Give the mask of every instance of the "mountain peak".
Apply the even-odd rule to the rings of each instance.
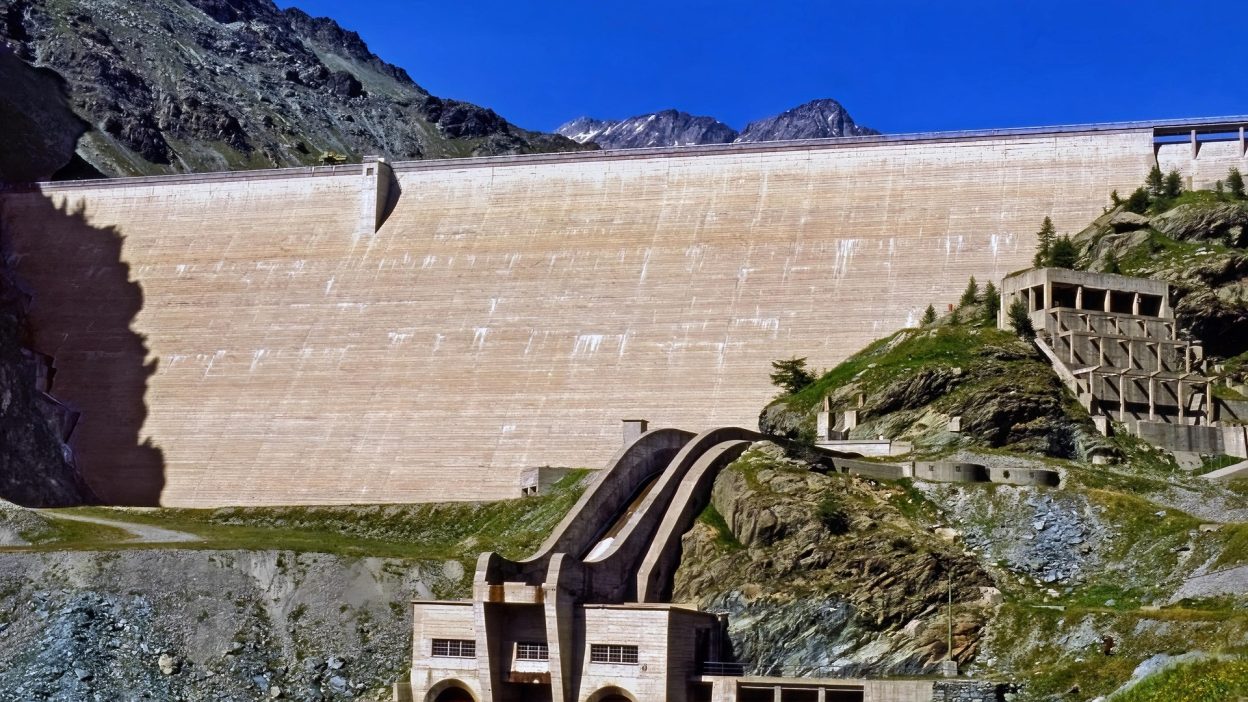
[[[862,136],[880,134],[876,130],[857,125],[842,104],[830,97],[813,100],[785,111],[779,115],[751,122],[735,141],[740,142],[755,142]]]
[[[622,120],[606,120],[585,116],[574,119],[557,128],[556,133],[581,144],[593,142],[606,149],[635,148],[742,142],[757,142],[872,135],[880,132],[856,124],[840,102],[830,98],[820,98],[795,107],[773,117],[751,122],[742,133],[710,116],[697,116],[671,108],[639,115]]]
[[[719,143],[730,143],[737,135],[737,131],[710,116],[698,116],[670,108],[659,111],[634,116],[624,120],[602,120],[589,117],[581,117],[570,121],[559,127],[555,132],[582,144],[593,142],[605,149],[637,148]]]

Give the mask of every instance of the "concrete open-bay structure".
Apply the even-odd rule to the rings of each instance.
[[[51,359],[51,393],[81,414],[70,443],[90,485],[107,502],[187,506],[424,501],[518,496],[521,470],[543,465],[602,466],[615,445],[619,417],[636,414],[667,426],[750,425],[771,393],[769,361],[798,354],[825,368],[879,336],[916,321],[928,304],[954,301],[969,276],[993,280],[1029,264],[1039,222],[1050,215],[1060,231],[1078,229],[1103,210],[1110,192],[1134,190],[1154,163],[1181,171],[1194,186],[1207,186],[1235,165],[1246,171],[1243,118],[397,163],[33,185],[0,194],[3,251],[29,294],[34,350]]]

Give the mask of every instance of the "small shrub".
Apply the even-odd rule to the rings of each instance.
[[[935,322],[937,317],[935,309],[933,305],[929,304],[924,313],[921,319],[921,325],[926,326]]]
[[[1125,203],[1126,210],[1135,214],[1144,214],[1148,209],[1150,202],[1150,197],[1148,192],[1143,186],[1135,190],[1128,198]]]
[[[1183,184],[1182,177],[1177,169],[1173,169],[1166,175],[1163,186],[1163,190],[1165,198],[1174,198],[1179,196],[1183,191]]]
[[[840,535],[849,531],[850,525],[850,520],[846,511],[839,501],[833,496],[827,495],[818,503],[817,514],[822,525],[833,535]]]
[[[1231,196],[1241,200],[1245,195],[1245,186],[1244,179],[1238,168],[1232,167],[1229,171],[1226,180],[1226,187]]]
[[[1121,270],[1120,262],[1116,254],[1112,249],[1106,253],[1103,265],[1103,273],[1120,274]]]
[[[1021,297],[1016,297],[1007,310],[1007,317],[1010,325],[1014,332],[1021,337],[1029,340],[1035,338],[1035,331],[1026,304]]]

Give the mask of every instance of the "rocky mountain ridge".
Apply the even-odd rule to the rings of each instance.
[[[154,0],[140,4],[118,0],[0,0],[0,42],[26,62],[56,75],[66,84],[70,108],[90,126],[77,142],[76,173],[91,172],[111,176],[310,165],[380,154],[397,160],[586,149],[565,137],[520,129],[487,108],[430,95],[404,71],[373,54],[358,35],[325,18],[314,18],[296,8],[281,10],[270,0]],[[0,116],[31,113],[27,99],[0,94]]]
[[[605,149],[614,149],[776,141],[875,135],[878,131],[857,124],[842,105],[834,99],[817,99],[788,110],[778,115],[749,123],[741,133],[713,117],[693,115],[672,109],[638,115],[622,120],[603,120],[590,117],[579,117],[560,126],[555,132],[582,144],[594,143]]]

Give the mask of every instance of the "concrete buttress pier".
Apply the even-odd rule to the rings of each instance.
[[[827,368],[882,335],[918,321],[928,304],[955,301],[969,276],[992,280],[1029,265],[1040,220],[1050,215],[1060,231],[1076,231],[1101,212],[1111,191],[1130,192],[1158,160],[1202,182],[1248,163],[1235,144],[1205,143],[1192,160],[1189,144],[1158,144],[1152,123],[392,163],[379,160],[333,167],[48,184],[0,193],[3,252],[32,295],[33,350],[57,359],[52,393],[80,416],[71,443],[91,486],[108,502],[193,506],[391,502],[519,497],[522,472],[539,466],[601,466],[620,443],[620,416],[644,416],[658,426],[754,425],[759,408],[772,396],[770,361],[799,355]],[[137,458],[159,475],[143,490],[130,487]],[[98,321],[108,310],[120,311],[108,326]]]

